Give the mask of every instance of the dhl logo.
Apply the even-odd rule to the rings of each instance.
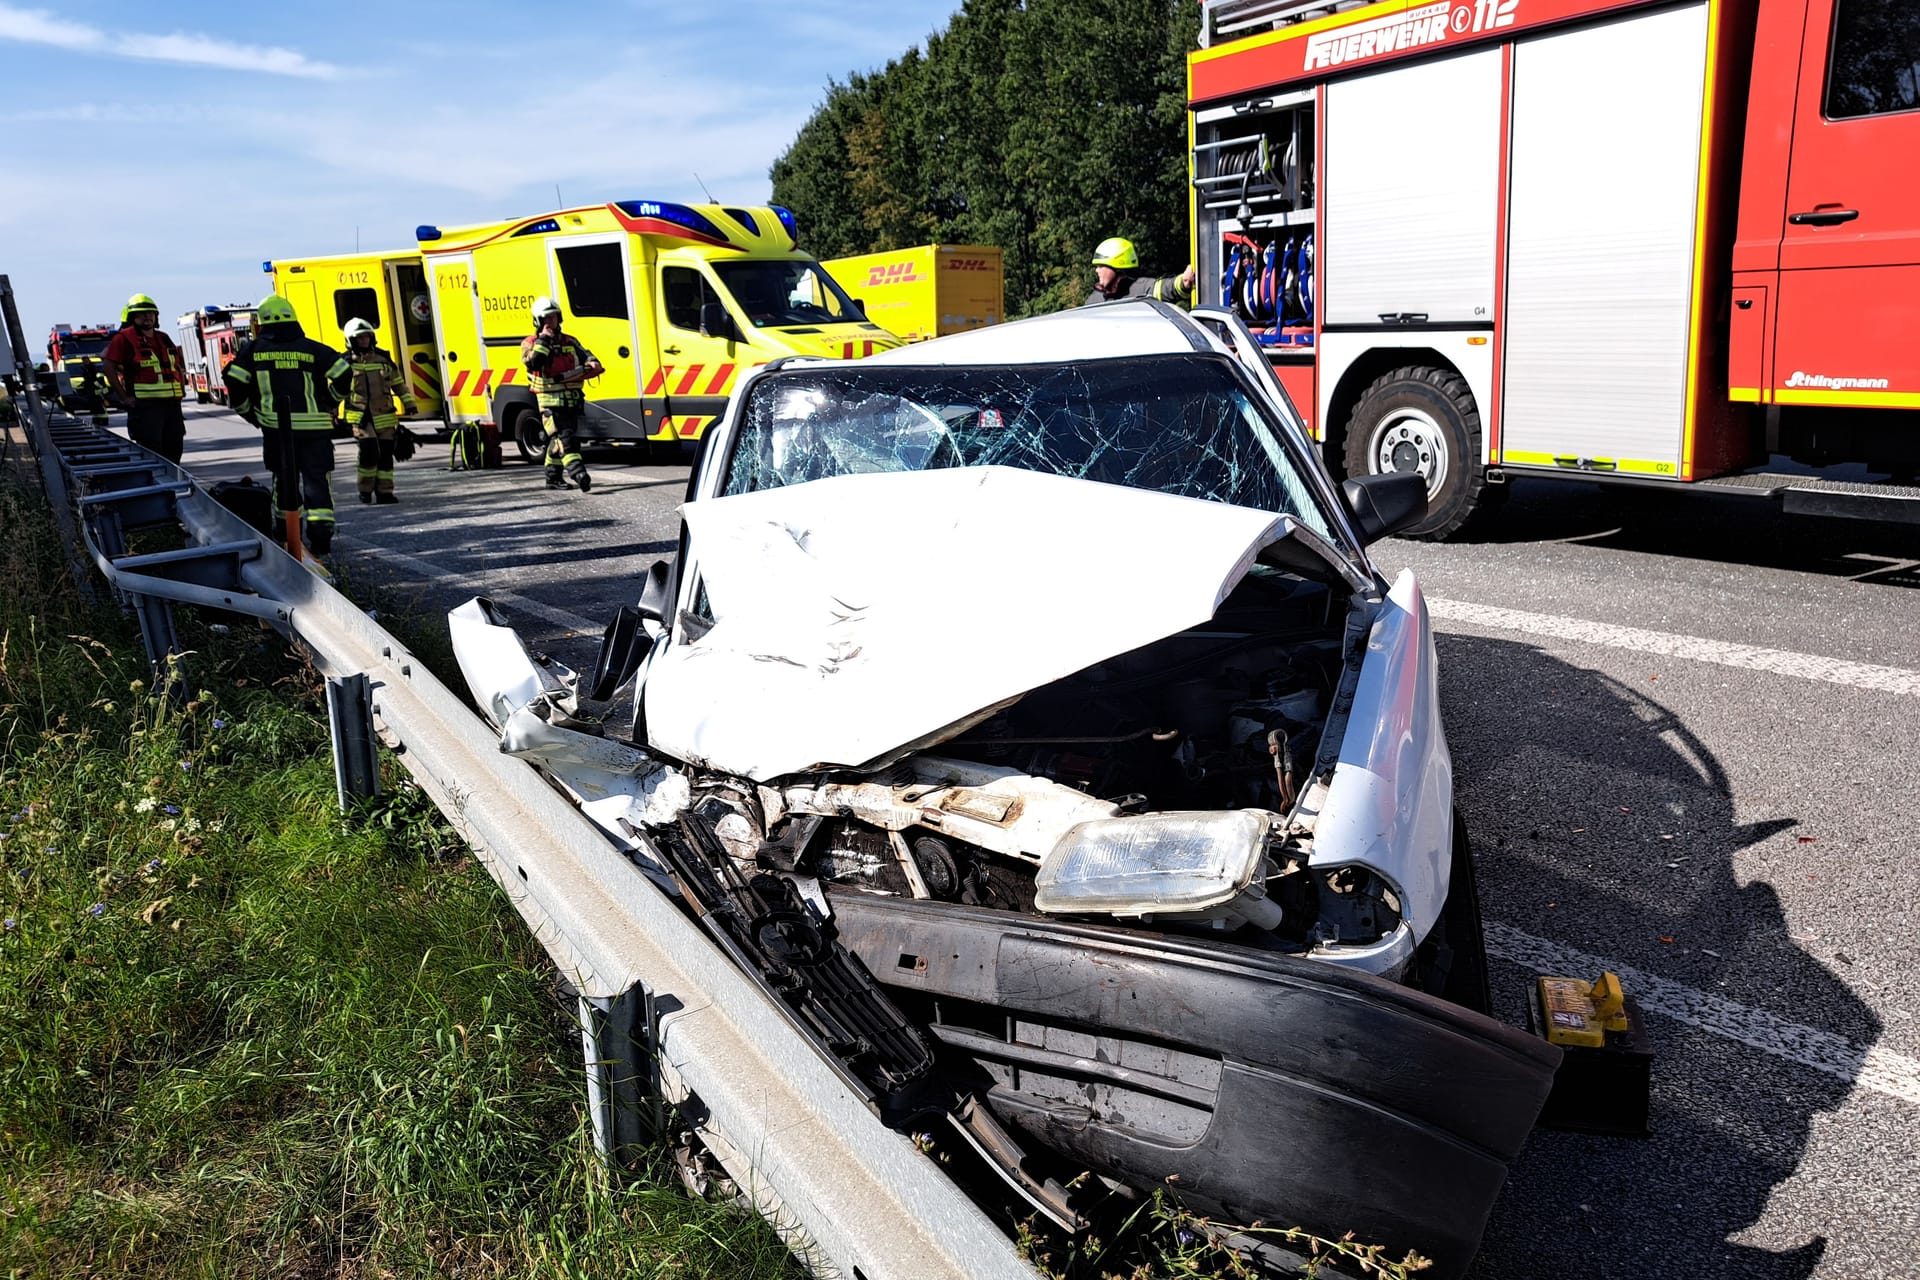
[[[891,350],[897,344],[881,340],[867,339],[844,341],[841,345],[841,358],[850,360],[872,355],[879,351]]]
[[[919,274],[913,262],[890,264],[878,264],[871,266],[866,284],[868,288],[924,281],[925,277]]]
[[[661,366],[656,369],[647,383],[643,392],[646,396],[695,394],[707,366],[702,363],[684,367]],[[737,365],[732,363],[717,365],[699,394],[712,395],[722,394],[733,378]]]
[[[456,375],[449,392],[449,398],[458,398],[464,395],[483,397],[487,394],[495,372],[499,373],[498,387],[503,388],[514,382],[519,370],[511,367],[500,370],[486,369],[479,371],[479,375],[470,389],[465,386],[472,371],[462,369]]]
[[[945,269],[952,271],[985,271],[990,270],[992,265],[990,259],[980,258],[956,258],[945,261]]]

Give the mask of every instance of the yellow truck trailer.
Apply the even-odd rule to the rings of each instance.
[[[902,340],[917,341],[997,323],[1005,318],[1002,252],[997,246],[934,245],[828,260],[822,264],[854,299],[864,304],[866,316]]]
[[[795,219],[786,209],[628,200],[585,206],[484,225],[455,228],[421,226],[416,233],[428,271],[451,422],[496,422],[530,462],[542,456],[541,425],[521,360],[521,342],[534,331],[529,308],[543,294],[562,307],[564,327],[594,353],[607,371],[587,385],[584,439],[668,442],[697,439],[723,412],[737,379],[752,368],[790,354],[853,359],[899,345],[899,341],[869,321],[815,260],[798,250]]]
[[[344,351],[344,326],[359,317],[374,325],[377,343],[401,365],[419,407],[417,418],[443,417],[444,401],[430,295],[421,253],[415,249],[267,261],[262,268],[273,277],[274,291],[290,301],[307,337]]]

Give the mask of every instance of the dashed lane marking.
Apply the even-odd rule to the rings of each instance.
[[[601,631],[604,625],[571,612],[504,589],[484,590],[476,587],[475,591],[496,603],[520,612],[534,614],[589,637]],[[362,539],[336,535],[335,542],[354,554],[386,561],[418,577],[443,583],[457,580],[458,575],[431,562],[370,543]]]
[[[1920,1061],[1877,1047],[1858,1045],[1841,1037],[1627,966],[1493,922],[1487,922],[1484,929],[1488,953],[1517,964],[1530,973],[1584,975],[1610,970],[1618,975],[1641,1008],[1895,1099],[1920,1106]]]
[[[1447,621],[1698,661],[1920,698],[1920,670],[1853,662],[1819,655],[1718,641],[1689,635],[1613,625],[1567,617],[1526,612],[1454,600],[1429,598],[1427,603],[1433,617]]]

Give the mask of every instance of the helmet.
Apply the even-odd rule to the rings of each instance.
[[[278,294],[271,294],[262,299],[256,311],[255,323],[261,327],[287,323],[298,324],[298,318],[289,301]]]
[[[531,309],[531,314],[537,325],[547,316],[560,313],[560,309],[557,304],[550,296],[542,295],[534,300]]]
[[[131,296],[123,309],[122,319],[123,323],[129,322],[134,313],[144,311],[158,313],[157,303],[148,295],[142,294],[136,294]]]
[[[1131,241],[1120,237],[1110,237],[1100,242],[1091,261],[1094,266],[1106,266],[1119,270],[1131,270],[1138,267],[1139,261],[1135,247]]]
[[[356,317],[348,321],[344,329],[344,335],[349,345],[360,335],[374,335],[376,331],[373,325],[364,318]]]

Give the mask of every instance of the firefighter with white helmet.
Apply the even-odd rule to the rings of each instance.
[[[1197,274],[1190,264],[1179,276],[1163,278],[1136,278],[1139,260],[1136,248],[1130,240],[1118,236],[1105,239],[1097,247],[1092,258],[1096,281],[1084,306],[1121,298],[1142,297],[1165,301],[1184,308],[1192,305]]]
[[[346,397],[350,373],[348,361],[337,351],[305,336],[290,301],[274,293],[262,300],[255,314],[255,332],[226,368],[225,379],[232,409],[263,431],[263,458],[274,475],[274,495],[286,523],[288,552],[305,561],[307,549],[320,556],[330,551],[336,519],[329,480],[335,459],[331,432],[334,406]],[[305,530],[302,535],[303,495]]]
[[[393,406],[397,397],[405,414],[411,416],[419,412],[417,404],[396,361],[377,344],[375,327],[364,318],[354,317],[345,327],[349,378],[341,415],[358,442],[357,487],[361,504],[398,502],[394,487],[395,444],[400,423]]]
[[[522,343],[522,360],[540,411],[547,442],[545,458],[546,487],[559,490],[573,486],[584,492],[590,491],[591,481],[578,446],[578,429],[584,412],[583,382],[604,372],[603,366],[581,343],[563,331],[561,310],[552,298],[544,295],[534,301],[531,311],[536,331]]]
[[[147,294],[134,294],[123,309],[122,326],[109,343],[102,357],[111,390],[128,411],[128,433],[134,442],[177,464],[182,459],[185,427],[182,407],[185,385],[185,365],[180,349],[158,324],[158,304]]]

